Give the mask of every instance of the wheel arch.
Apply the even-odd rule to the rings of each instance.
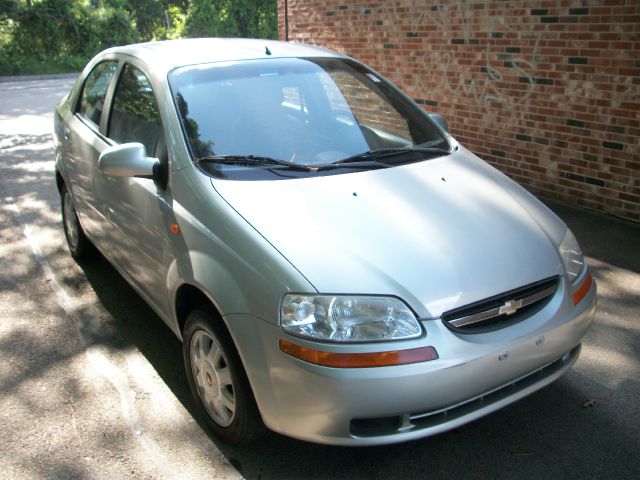
[[[62,193],[62,189],[65,184],[64,178],[63,177],[59,169],[55,169],[55,177],[56,185],[58,193]]]
[[[194,310],[200,307],[210,307],[215,314],[218,321],[222,323],[228,331],[229,330],[222,319],[222,315],[212,299],[197,286],[187,283],[183,283],[176,291],[174,305],[175,317],[178,325],[178,329],[181,337],[185,326],[188,315]]]

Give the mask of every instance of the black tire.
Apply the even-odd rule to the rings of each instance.
[[[264,428],[254,397],[241,361],[230,336],[223,324],[216,317],[210,308],[200,307],[189,314],[183,333],[183,357],[189,386],[198,406],[204,414],[213,433],[228,444],[246,444],[256,439]]]
[[[93,246],[90,241],[86,236],[78,219],[77,213],[70,193],[65,185],[63,185],[60,192],[61,200],[61,205],[63,225],[66,241],[72,257],[76,260],[80,260],[88,258],[92,256],[94,252]]]

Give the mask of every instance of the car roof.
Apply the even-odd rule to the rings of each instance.
[[[298,43],[269,40],[255,39],[223,38],[202,38],[198,39],[184,39],[150,42],[110,48],[102,54],[114,53],[129,55],[141,60],[154,70],[156,74],[161,74],[178,67],[205,63],[265,58],[302,57],[344,57],[338,53],[322,48]]]

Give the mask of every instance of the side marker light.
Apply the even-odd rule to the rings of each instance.
[[[593,282],[592,274],[588,273],[583,282],[577,290],[573,294],[573,302],[576,306],[587,294],[589,292]]]
[[[337,368],[368,368],[400,365],[423,362],[438,359],[437,351],[431,346],[403,350],[363,353],[341,353],[320,351],[301,346],[284,339],[279,339],[279,346],[281,351],[293,357],[316,365]]]

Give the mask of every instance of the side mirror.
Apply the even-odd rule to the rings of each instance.
[[[131,177],[154,178],[154,175],[158,168],[159,163],[158,159],[147,157],[145,147],[140,143],[126,143],[106,148],[99,156],[98,164],[101,172],[106,175],[126,177]]]
[[[447,118],[440,114],[429,114],[430,119],[446,131],[448,132],[448,123]]]

